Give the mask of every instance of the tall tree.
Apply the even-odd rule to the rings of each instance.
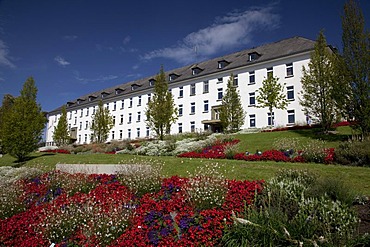
[[[369,82],[370,74],[370,34],[369,30],[365,30],[365,21],[361,10],[354,0],[349,0],[344,6],[344,14],[342,17],[342,24],[343,34],[342,38],[343,44],[343,55],[346,66],[349,73],[349,83],[352,89],[353,115],[357,124],[356,127],[360,130],[362,134],[366,136],[370,135],[370,86]]]
[[[258,104],[257,105],[258,108],[268,108],[271,118],[271,126],[273,126],[273,108],[285,110],[288,104],[287,98],[285,93],[284,95],[284,88],[285,84],[281,84],[279,83],[279,79],[278,77],[274,77],[269,75],[266,79],[262,81],[262,87],[257,90],[258,95],[257,93],[256,99]]]
[[[335,85],[337,79],[334,59],[335,55],[327,45],[325,37],[322,31],[321,31],[315,44],[315,48],[311,55],[311,59],[308,65],[308,70],[303,66],[302,89],[300,103],[303,106],[305,113],[312,117],[315,117],[319,119],[324,131],[327,132],[331,126],[333,122],[339,115],[339,111],[334,97]]]
[[[64,105],[62,108],[62,113],[60,118],[56,127],[54,127],[53,138],[57,146],[65,145],[68,144],[70,139],[69,134],[67,118],[67,113],[66,108]]]
[[[24,84],[20,93],[21,95],[14,100],[14,104],[9,113],[8,117],[4,119],[3,144],[6,151],[11,155],[15,157],[20,161],[24,161],[30,153],[36,149],[41,138],[46,121],[45,115],[41,110],[41,106],[36,102],[37,94],[37,89],[33,78],[29,77]]]
[[[222,105],[220,109],[220,118],[222,126],[224,131],[229,132],[235,132],[239,131],[242,125],[244,124],[245,114],[244,110],[242,106],[240,96],[234,84],[234,76],[235,75],[231,74],[228,81],[227,88],[225,94],[222,99]]]
[[[154,94],[150,102],[148,102],[146,113],[146,122],[149,127],[155,131],[160,140],[163,140],[165,134],[170,132],[171,125],[176,121],[178,116],[177,112],[177,108],[175,106],[173,96],[168,89],[168,84],[166,80],[165,74],[162,66],[159,73],[155,79]]]
[[[2,106],[0,108],[0,153],[4,153],[5,150],[4,149],[2,143],[2,139],[5,119],[7,119],[8,115],[11,111],[12,108],[14,104],[14,98],[13,96],[9,94],[5,94],[2,102]]]
[[[91,126],[90,128],[92,132],[91,137],[92,142],[102,143],[106,141],[108,137],[109,132],[113,127],[113,118],[109,111],[109,109],[105,108],[104,107],[102,100],[100,100],[98,106],[98,108],[92,120]]]

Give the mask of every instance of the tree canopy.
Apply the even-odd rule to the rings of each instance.
[[[68,127],[67,116],[66,108],[64,105],[62,108],[62,113],[60,118],[56,127],[54,127],[53,138],[53,139],[57,146],[65,145],[68,144],[70,139]]]
[[[98,108],[93,117],[90,129],[92,132],[91,136],[91,140],[92,142],[101,143],[105,142],[108,138],[108,135],[110,131],[113,127],[113,118],[109,111],[109,109],[105,108],[104,107],[102,100],[100,100],[98,106]]]

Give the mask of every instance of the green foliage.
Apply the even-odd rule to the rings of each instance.
[[[110,113],[108,109],[103,107],[103,103],[100,99],[98,106],[98,108],[92,120],[91,128],[90,129],[92,132],[91,136],[92,142],[101,143],[105,142],[107,140],[109,132],[113,127],[113,118]]]
[[[37,90],[35,83],[32,77],[30,77],[25,82],[21,91],[21,95],[14,100],[14,103],[11,109],[3,123],[2,142],[6,152],[15,157],[20,161],[24,161],[28,155],[36,149],[41,138],[43,129],[46,122],[46,118],[41,110],[41,106],[36,102]]]
[[[366,136],[370,134],[370,85],[369,81],[370,75],[370,32],[365,29],[365,21],[361,9],[359,8],[354,0],[349,0],[344,6],[344,14],[342,17],[342,27],[343,33],[342,37],[343,45],[343,55],[347,70],[349,73],[349,79],[348,83],[352,86],[352,107],[348,108],[350,116],[354,117],[357,123],[356,127],[360,129],[361,133]]]
[[[321,140],[316,140],[315,139],[308,141],[302,148],[302,156],[307,162],[324,163],[325,157],[326,157],[325,146],[326,146],[325,142]]]
[[[222,105],[220,109],[220,118],[223,129],[226,132],[235,132],[239,131],[241,127],[244,123],[245,115],[246,115],[242,106],[240,97],[239,93],[236,89],[236,86],[233,85],[234,80],[234,76],[232,73],[228,81],[226,92],[222,99]]]
[[[56,127],[54,127],[53,139],[55,142],[57,146],[65,145],[68,144],[70,139],[69,134],[68,128],[67,115],[66,108],[64,105],[62,108],[62,113],[60,118]]]
[[[11,112],[11,109],[14,104],[14,98],[13,96],[9,94],[5,94],[2,102],[2,106],[0,106],[0,154],[5,152],[4,147],[3,149],[2,141],[3,131],[5,126],[4,124],[6,120],[8,117],[9,112]]]
[[[336,161],[340,164],[344,165],[359,166],[370,166],[370,150],[369,146],[370,144],[370,140],[365,140],[363,141],[352,141],[344,142],[341,144],[339,146],[335,151]]]
[[[284,88],[285,84],[280,84],[279,81],[278,83],[279,79],[278,77],[268,76],[269,77],[262,81],[262,87],[257,90],[258,94],[257,93],[256,99],[258,103],[257,107],[262,108],[263,108],[267,107],[272,117],[272,113],[274,108],[279,109],[286,109],[288,102],[285,94],[284,93]],[[273,125],[273,121],[271,121],[271,125]]]
[[[303,106],[304,110],[309,116],[318,118],[325,131],[328,131],[335,119],[339,114],[338,108],[336,106],[336,102],[334,98],[335,83],[338,77],[335,69],[334,56],[328,47],[323,32],[320,32],[314,50],[311,55],[311,59],[308,65],[308,70],[303,66],[302,89],[302,98],[299,103]]]
[[[171,126],[177,119],[177,110],[175,106],[172,94],[168,90],[168,85],[163,68],[162,66],[159,73],[156,77],[154,88],[154,94],[150,102],[148,102],[148,106],[146,112],[146,121],[148,126],[155,131],[160,140],[163,140],[165,134],[169,134]]]

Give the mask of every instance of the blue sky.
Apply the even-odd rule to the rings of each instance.
[[[25,80],[30,76],[34,77],[38,90],[38,100],[44,111],[49,111],[81,96],[102,89],[158,73],[161,64],[167,71],[184,65],[295,36],[301,36],[315,40],[320,30],[324,29],[328,43],[341,49],[341,15],[345,0],[307,0],[303,1],[289,0],[272,1],[258,0],[228,0],[146,1],[139,0],[133,1],[107,0],[103,1],[87,0],[0,0],[0,97],[7,93],[17,96]],[[370,0],[360,0],[359,4],[363,11],[368,29],[370,26]]]

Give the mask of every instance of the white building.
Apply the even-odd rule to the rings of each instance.
[[[227,82],[231,73],[235,76],[235,84],[238,88],[246,115],[245,122],[242,128],[259,128],[268,126],[271,120],[267,108],[256,108],[256,90],[262,85],[262,81],[271,73],[279,78],[279,82],[285,85],[285,91],[289,103],[286,110],[274,110],[273,119],[275,126],[290,126],[299,123],[305,123],[306,117],[299,103],[298,95],[301,89],[302,66],[307,67],[310,60],[310,54],[313,50],[315,42],[301,37],[295,37],[231,54],[166,72],[170,89],[173,95],[175,103],[179,110],[179,117],[176,123],[172,125],[171,133],[178,133],[209,129],[219,132],[218,108],[221,103],[222,96],[227,87]],[[156,76],[152,76],[82,96],[67,103],[67,118],[72,137],[79,143],[90,143],[90,126],[92,117],[101,98],[107,108],[108,107],[114,119],[114,126],[110,132],[108,140],[132,139],[152,136],[152,131],[146,126],[145,119],[146,105],[152,94]],[[53,145],[53,131],[61,114],[61,107],[48,113],[48,122],[46,136],[47,145]]]

